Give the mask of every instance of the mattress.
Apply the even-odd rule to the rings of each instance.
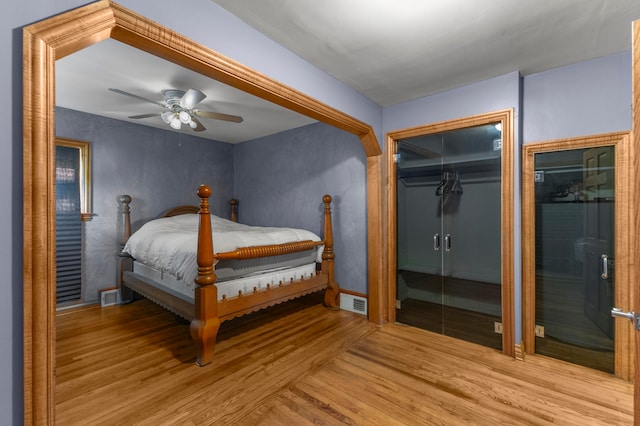
[[[254,289],[261,290],[265,290],[268,284],[277,285],[281,282],[285,285],[289,283],[291,279],[298,280],[302,277],[308,278],[312,276],[316,273],[316,262],[288,268],[277,268],[264,271],[239,278],[219,282],[215,282],[218,289],[218,300],[238,296],[240,291],[244,294],[252,293]],[[138,261],[134,261],[134,273],[153,280],[156,287],[175,296],[193,303],[194,297],[194,289],[196,285],[193,280],[187,281],[176,277],[166,272],[155,269]]]
[[[173,217],[156,219],[146,223],[129,238],[123,250],[136,260],[163,274],[167,274],[187,283],[192,283],[197,274],[196,254],[199,214],[186,214]],[[211,217],[214,252],[227,252],[242,247],[279,244],[307,240],[320,241],[320,237],[309,231],[292,228],[260,227],[241,224],[217,217]],[[321,261],[322,246],[315,249],[283,255],[252,259],[220,261],[216,266],[216,274],[219,282],[248,276],[259,273],[264,270],[271,271],[280,270],[309,264]]]

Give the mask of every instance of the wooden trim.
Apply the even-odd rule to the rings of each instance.
[[[357,292],[349,290],[341,289],[341,294],[346,294],[354,296],[361,297],[367,299],[368,297],[368,295],[360,292]]]
[[[387,307],[388,303],[386,295],[388,286],[386,274],[384,257],[387,253],[383,248],[385,244],[383,233],[383,222],[382,169],[382,155],[367,157],[367,208],[368,270],[368,319],[377,324],[381,324],[389,320]]]
[[[513,110],[510,109],[501,114],[502,132],[501,184],[502,188],[501,203],[502,253],[501,271],[502,281],[502,310],[503,332],[502,336],[503,352],[507,355],[515,357],[515,311],[514,288],[514,185],[515,178],[514,173],[514,146],[515,142]]]
[[[520,361],[524,361],[525,356],[525,352],[523,344],[519,344],[515,344],[514,347],[514,357],[515,359]]]
[[[502,122],[502,138],[501,179],[502,183],[501,196],[502,260],[501,283],[502,291],[502,321],[503,325],[502,342],[502,350],[506,355],[515,356],[514,341],[514,247],[513,243],[514,233],[514,196],[513,192],[514,184],[513,146],[514,142],[513,109],[508,109],[477,115],[459,119],[440,122],[387,133],[386,148],[387,181],[386,186],[386,212],[387,228],[386,233],[387,247],[385,268],[387,272],[387,280],[390,284],[386,295],[387,303],[386,308],[390,321],[395,321],[395,303],[397,287],[396,278],[397,274],[396,263],[397,239],[396,226],[397,218],[396,214],[397,180],[394,156],[397,152],[397,141],[401,139],[471,127],[496,122]]]
[[[631,163],[631,181],[635,188],[640,188],[640,168],[638,164],[640,157],[640,20],[633,21],[632,32],[632,104],[633,117],[632,134]],[[629,277],[632,283],[637,283],[639,276],[638,266],[640,262],[640,257],[637,234],[640,229],[640,197],[634,189],[632,193],[630,219],[631,232],[630,249],[633,255],[631,260],[634,266]],[[640,333],[635,332],[630,344],[630,350],[634,355],[633,367],[634,375],[634,425],[640,425]],[[640,291],[636,291],[632,296],[634,312],[640,312]]]
[[[372,127],[313,98],[278,82],[186,38],[148,19],[107,0],[101,0],[23,28],[23,173],[24,235],[23,258],[24,296],[23,314],[24,328],[24,424],[53,424],[55,385],[53,374],[55,355],[55,207],[52,194],[54,170],[54,151],[55,61],[83,48],[108,38],[112,38],[149,52],[277,104],[359,136],[367,158],[369,288],[373,296],[382,301],[381,291],[384,287],[382,269],[382,224],[379,206],[382,176],[379,161],[381,150]],[[369,317],[378,322],[384,316],[377,313]]]
[[[396,322],[396,310],[395,305],[397,297],[397,208],[397,172],[395,164],[395,156],[397,153],[397,140],[401,138],[387,134],[385,148],[386,180],[386,210],[385,214],[387,226],[386,232],[387,248],[386,259],[387,263],[386,268],[388,280],[390,284],[387,288],[387,309],[389,322]]]
[[[535,354],[535,219],[534,156],[539,153],[607,146],[615,146],[615,196],[616,200],[615,219],[616,241],[615,248],[616,270],[616,291],[615,304],[624,310],[632,310],[631,303],[634,294],[633,277],[634,273],[633,249],[635,242],[635,232],[625,232],[631,228],[633,212],[631,208],[635,191],[632,177],[634,160],[633,153],[630,149],[630,132],[618,132],[606,134],[571,138],[528,144],[524,146],[523,158],[522,195],[522,237],[523,279],[522,289],[523,309],[523,343],[527,354]],[[633,351],[631,347],[633,341],[632,328],[628,321],[615,321],[615,375],[627,381],[633,379]]]
[[[71,139],[68,138],[56,137],[56,145],[77,149],[80,157],[80,162],[79,173],[81,177],[80,183],[81,199],[81,221],[87,221],[91,220],[93,216],[92,211],[92,201],[91,190],[92,186],[91,177],[91,144],[90,142]]]

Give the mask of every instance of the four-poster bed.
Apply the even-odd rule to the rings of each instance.
[[[169,210],[162,218],[148,223],[132,236],[130,221],[130,196],[124,195],[119,198],[123,233],[120,243],[119,286],[125,300],[134,291],[190,321],[191,335],[197,347],[197,364],[201,366],[211,363],[217,332],[221,322],[324,289],[324,304],[331,308],[338,308],[340,289],[334,278],[334,261],[330,195],[323,196],[324,212],[323,240],[308,231],[282,228],[286,235],[276,228],[253,227],[237,224],[237,201],[231,200],[232,213],[230,221],[212,216],[209,209],[210,187],[203,185],[199,188],[200,207],[182,206]],[[197,237],[197,250],[188,256],[181,253],[163,251],[168,240],[185,240],[183,246],[194,246]],[[149,263],[160,270],[155,275],[147,272],[148,266],[138,262],[151,251]],[[214,252],[213,234],[221,238],[216,242],[229,251]],[[175,271],[161,263],[167,258],[179,265]],[[261,242],[272,239],[274,244],[246,244],[248,240]],[[228,241],[229,235],[240,235],[239,242]],[[197,271],[182,272],[187,267],[197,264]],[[170,284],[163,282],[165,271],[171,276]],[[219,264],[221,269],[222,280],[216,273]],[[151,247],[158,247],[160,251],[154,252]],[[252,262],[260,265],[247,267]],[[193,281],[195,286],[187,287]]]

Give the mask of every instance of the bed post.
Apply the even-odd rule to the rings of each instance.
[[[220,323],[217,313],[217,289],[215,285],[216,277],[214,270],[214,261],[211,222],[208,200],[211,194],[211,189],[205,185],[201,185],[198,191],[198,195],[201,200],[200,204],[198,242],[197,251],[198,275],[195,280],[196,286],[195,290],[194,317],[191,322],[190,327],[191,335],[197,346],[198,350],[196,363],[200,366],[207,365],[212,361],[216,338]]]
[[[230,200],[231,210],[231,220],[234,222],[238,222],[238,200],[236,199],[232,199]]]
[[[333,249],[333,234],[332,229],[331,206],[332,197],[328,194],[323,196],[324,210],[324,249],[322,255],[322,271],[328,275],[328,288],[325,290],[324,301],[325,306],[332,308],[339,308],[340,300],[340,290],[339,285],[335,282],[334,273],[334,261],[335,255]]]
[[[130,301],[132,297],[131,291],[125,287],[122,286],[123,282],[123,274],[125,270],[132,270],[132,260],[130,256],[122,251],[131,234],[130,209],[130,205],[132,198],[127,194],[118,196],[120,219],[121,231],[122,231],[119,243],[118,258],[119,256],[118,267],[118,278],[117,287],[120,289],[122,301]]]

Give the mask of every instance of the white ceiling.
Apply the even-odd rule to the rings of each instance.
[[[640,18],[640,0],[328,0],[211,0],[264,34],[382,106],[390,105],[516,71],[526,75],[631,49],[631,21]]]
[[[56,105],[62,107],[119,120],[127,121],[171,131],[174,131],[158,117],[130,120],[128,116],[165,111],[161,106],[109,91],[109,87],[114,88],[157,102],[163,102],[162,89],[197,89],[208,95],[197,107],[203,110],[242,116],[245,121],[237,123],[204,118],[199,119],[205,128],[205,132],[194,132],[186,125],[179,131],[201,137],[231,143],[243,142],[315,122],[311,119],[164,60],[114,40],[108,39],[56,61]]]
[[[640,18],[640,0],[392,0],[211,0],[264,34],[382,106],[387,106],[516,71],[526,75],[631,49],[631,21]],[[113,40],[105,40],[56,62],[56,105],[125,121],[128,116],[163,111],[159,106],[109,91],[110,87],[126,91],[154,101],[162,101],[161,90],[197,88],[208,96],[198,107],[205,110],[242,116],[245,122],[235,123],[202,118],[206,132],[195,133],[189,128],[180,131],[207,138],[232,143],[242,142],[315,122],[307,118]],[[158,116],[134,121],[140,124],[171,130]]]

